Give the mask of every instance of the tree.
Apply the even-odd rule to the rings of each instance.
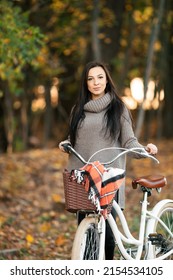
[[[165,94],[165,99],[163,119],[164,137],[169,138],[173,137],[172,121],[173,119],[173,109],[172,111],[173,105],[172,87],[173,67],[173,39],[172,41],[173,35],[173,19],[172,15],[173,11],[173,3],[171,0],[166,2],[166,10],[164,19],[164,23],[161,34],[160,39],[163,43],[163,47],[162,52],[160,56],[160,67],[162,70],[162,75],[161,77],[163,82]]]
[[[152,69],[153,65],[154,47],[155,44],[157,39],[158,39],[160,28],[163,16],[164,10],[165,0],[160,0],[157,16],[153,19],[154,24],[150,37],[150,43],[148,48],[147,59],[146,67],[145,71],[144,80],[144,97],[143,102],[145,102],[147,92],[148,88],[149,79],[151,78]],[[137,121],[136,132],[136,136],[139,137],[140,137],[141,131],[143,126],[145,114],[145,110],[143,108],[143,103],[142,103],[140,108],[138,117]]]
[[[28,13],[22,13],[20,7],[15,7],[8,1],[3,0],[0,4],[0,15],[1,19],[0,24],[0,52],[1,56],[0,65],[0,78],[2,95],[1,98],[1,102],[5,101],[4,102],[3,118],[5,123],[6,134],[7,142],[7,151],[11,152],[13,148],[15,131],[17,131],[17,126],[19,126],[19,121],[14,114],[14,101],[19,102],[15,104],[23,109],[21,109],[23,118],[21,118],[21,124],[26,126],[27,119],[26,106],[24,105],[27,101],[25,98],[25,94],[23,91],[23,86],[22,82],[25,77],[25,71],[30,64],[34,67],[38,67],[38,63],[37,58],[41,49],[43,45],[43,35],[40,31],[38,27],[34,27],[29,25],[28,20]]]
[[[167,137],[173,134],[171,125],[172,115],[171,77],[172,75],[172,27],[171,14],[173,9],[171,0],[165,1],[166,8],[160,28],[161,32],[150,49],[154,53],[148,56],[148,45],[149,37],[153,35],[151,27],[155,13],[158,9],[158,1],[152,0],[142,0],[138,1],[128,0],[101,0],[86,0],[82,1],[70,0],[63,1],[59,0],[31,1],[24,0],[20,1],[6,1],[1,1],[0,44],[1,57],[0,66],[0,107],[1,111],[0,122],[0,127],[2,138],[0,145],[6,148],[5,138],[8,138],[11,148],[15,146],[16,138],[20,138],[18,142],[25,146],[28,140],[28,136],[37,136],[45,146],[51,138],[61,139],[67,126],[63,125],[66,121],[77,95],[83,66],[88,61],[94,59],[101,59],[111,67],[111,71],[114,81],[119,86],[123,95],[133,77],[145,77],[145,85],[150,76],[156,81],[158,88],[165,90],[165,99],[158,114],[160,117],[164,106],[164,132]],[[59,105],[53,107],[51,101],[51,91],[53,79],[58,80]],[[45,89],[42,98],[44,106],[35,111],[31,105],[37,100],[40,86]],[[150,65],[152,59],[152,71],[148,71],[146,65]],[[147,121],[142,116],[142,123]],[[6,130],[6,137],[3,136]],[[156,110],[153,115],[157,115]],[[159,123],[153,118],[155,123]]]

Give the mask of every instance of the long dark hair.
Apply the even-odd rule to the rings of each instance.
[[[109,105],[105,114],[106,128],[105,133],[105,135],[108,131],[111,138],[114,138],[116,135],[120,130],[120,119],[123,112],[124,104],[120,97],[119,97],[113,81],[111,77],[108,69],[105,64],[100,62],[94,61],[87,63],[83,71],[78,99],[72,111],[71,116],[69,133],[72,146],[74,146],[76,141],[77,127],[78,129],[79,122],[83,120],[85,118],[84,109],[84,105],[91,99],[91,95],[88,89],[87,84],[88,74],[90,69],[94,67],[102,67],[106,74],[107,82],[105,93],[109,92],[111,96],[111,101]]]

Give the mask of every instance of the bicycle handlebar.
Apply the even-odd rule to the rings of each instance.
[[[66,144],[64,144],[62,145],[65,151],[65,152],[70,153],[72,152],[80,161],[81,159],[81,163],[82,161],[85,165],[87,163],[83,157],[79,154],[78,154],[76,150],[75,152],[75,148],[74,150],[71,145],[68,143]]]
[[[151,155],[143,148],[133,148],[129,149],[117,147],[104,148],[96,152],[90,157],[88,161],[85,160],[72,146],[68,143],[62,145],[65,151],[65,152],[69,153],[73,153],[79,160],[85,164],[88,164],[92,162],[91,160],[94,156],[100,152],[107,150],[121,150],[123,151],[111,160],[112,161],[106,162],[102,162],[101,164],[105,165],[109,165],[113,163],[115,161],[120,157],[123,155],[130,153],[133,153],[138,154],[145,157],[146,158],[150,158],[158,163],[159,163],[159,160],[155,158],[155,157]]]

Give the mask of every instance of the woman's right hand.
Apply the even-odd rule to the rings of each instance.
[[[63,146],[63,144],[70,144],[71,145],[70,141],[66,140],[59,143],[59,148],[62,152],[66,152]]]
[[[158,151],[158,150],[157,146],[151,143],[149,143],[148,145],[147,143],[146,150],[147,152],[152,155],[156,155]]]

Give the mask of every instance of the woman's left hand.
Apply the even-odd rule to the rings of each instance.
[[[149,154],[155,155],[156,153],[157,155],[158,149],[159,148],[155,147],[157,146],[151,143],[149,143],[148,145],[147,143],[146,150]]]

